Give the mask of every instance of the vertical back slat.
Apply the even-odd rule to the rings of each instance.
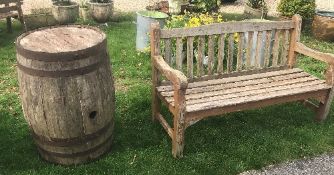
[[[223,69],[224,63],[223,65],[224,58],[225,38],[225,34],[221,34],[219,37],[218,42],[218,54],[217,59],[218,57],[218,63],[217,70],[218,74],[223,74],[224,68]]]
[[[171,57],[172,58],[171,43],[172,43],[170,38],[166,39],[165,40],[165,58],[166,62],[170,65],[172,65],[172,61]]]
[[[229,36],[228,52],[227,63],[227,73],[229,73],[233,71],[233,65],[234,49],[234,33],[230,33]]]
[[[293,23],[294,21],[294,29],[292,29],[290,38],[290,42],[288,58],[288,66],[291,68],[295,66],[296,60],[296,53],[295,51],[296,43],[300,41],[301,28],[302,24],[302,19],[300,15],[294,15],[292,18]]]
[[[248,36],[247,47],[246,64],[246,69],[249,69],[251,66],[252,48],[253,48],[253,37],[254,33],[252,32],[248,32]]]
[[[284,30],[282,33],[282,50],[281,61],[281,65],[285,65],[287,64],[287,60],[289,45],[289,30]]]
[[[187,74],[188,78],[193,78],[193,45],[194,37],[188,37],[187,40]]]
[[[261,57],[262,40],[263,32],[261,31],[259,31],[257,37],[256,52],[256,54],[254,64],[255,67],[258,68],[260,67]]]
[[[279,50],[280,36],[279,38],[280,34],[280,30],[276,30],[275,33],[274,41],[273,50],[273,57],[272,66],[277,66],[278,64]]]
[[[265,46],[264,64],[263,68],[264,66],[264,68],[269,67],[270,60],[271,54],[271,43],[272,31],[267,31]]]
[[[208,75],[212,75],[213,74],[213,70],[214,56],[214,36],[212,35],[211,34],[208,38]]]
[[[182,38],[177,38],[176,41],[176,69],[180,70],[181,72],[182,70],[182,55],[183,47]]]
[[[244,33],[238,33],[238,49],[237,64],[237,71],[238,71],[242,70],[243,56],[244,39]]]
[[[203,60],[205,49],[205,36],[199,36],[198,39],[198,53],[197,60],[198,58],[197,63],[197,74],[198,76],[202,76],[204,75],[203,64]]]

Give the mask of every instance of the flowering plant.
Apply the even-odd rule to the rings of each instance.
[[[202,25],[206,25],[215,23],[219,23],[223,22],[223,18],[221,14],[215,13],[211,14],[207,13],[203,14],[191,13],[187,12],[183,15],[173,15],[167,22],[166,28],[180,28],[187,27],[185,28],[197,27]]]

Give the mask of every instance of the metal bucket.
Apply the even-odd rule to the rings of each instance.
[[[149,35],[150,25],[153,23],[159,22],[161,28],[163,28],[165,24],[165,19],[168,18],[168,15],[164,13],[155,11],[139,11],[141,12],[137,12],[137,28],[136,45],[136,49],[139,51],[144,51],[147,46],[148,46],[149,40]]]

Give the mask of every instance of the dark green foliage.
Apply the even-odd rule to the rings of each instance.
[[[197,10],[197,11],[202,12],[206,12],[217,11],[219,7],[220,3],[221,5],[221,0],[192,0],[190,1],[193,5],[194,3],[198,9]]]
[[[303,19],[312,19],[315,13],[316,6],[315,1],[316,0],[281,0],[281,1],[278,6],[278,9],[277,9],[282,15],[287,17],[291,17],[295,14],[297,14],[301,15]]]

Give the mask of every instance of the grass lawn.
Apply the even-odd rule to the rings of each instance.
[[[135,37],[136,29],[132,17],[127,17],[115,22],[109,23],[109,27],[102,27],[108,36],[108,42],[116,85],[116,102],[117,100],[115,138],[111,152],[94,162],[77,166],[61,166],[48,163],[42,160],[38,153],[23,117],[18,94],[18,86],[15,63],[16,63],[14,41],[22,30],[19,24],[14,25],[14,33],[9,35],[4,31],[0,32],[0,175],[5,174],[105,174],[234,174],[253,169],[258,169],[264,166],[290,160],[313,156],[328,152],[334,152],[334,122],[333,111],[325,122],[318,124],[313,121],[314,112],[297,103],[291,103],[263,108],[263,109],[232,113],[218,118],[214,118],[202,121],[187,130],[184,158],[179,160],[174,159],[171,154],[171,141],[161,126],[157,123],[151,123],[150,60],[148,54],[140,54],[135,51]],[[298,62],[300,67],[321,78],[325,65],[309,58],[301,57]],[[307,46],[328,52],[334,52],[334,43],[320,42],[311,37],[308,29],[303,34],[302,40]],[[0,28],[5,30],[5,21],[0,21]]]

